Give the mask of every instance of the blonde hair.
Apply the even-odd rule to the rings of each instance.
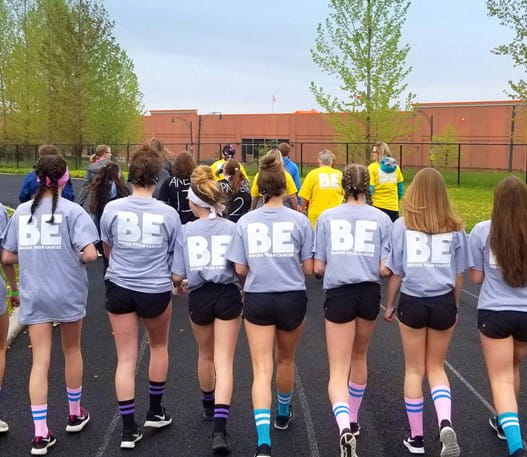
[[[224,202],[224,195],[218,182],[214,179],[211,167],[204,165],[200,165],[193,170],[191,177],[191,188],[198,197],[207,203],[214,206]]]
[[[444,179],[436,169],[432,168],[424,168],[417,173],[408,188],[404,198],[403,211],[405,225],[409,229],[431,234],[452,232],[461,230],[463,226],[461,219],[456,215],[451,206]]]
[[[391,151],[388,145],[384,142],[379,141],[374,143],[374,147],[376,147],[379,155],[381,158],[386,157],[392,157]]]

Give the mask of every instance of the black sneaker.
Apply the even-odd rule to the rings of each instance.
[[[265,444],[258,446],[255,452],[254,457],[271,457],[271,448],[269,445]]]
[[[356,450],[356,441],[354,436],[349,429],[344,429],[340,435],[339,441],[340,457],[357,457]]]
[[[493,429],[496,433],[497,437],[502,440],[506,440],[506,437],[502,427],[499,425],[497,416],[490,416],[489,419],[489,424]]]
[[[50,431],[47,437],[34,437],[32,444],[31,455],[47,455],[48,449],[54,445],[55,445],[56,441],[55,437],[54,437]]]
[[[231,450],[227,438],[227,434],[223,432],[214,432],[212,439],[212,449],[214,454],[227,454],[231,452]]]
[[[521,448],[517,450],[509,457],[527,457],[527,452],[525,449]]]
[[[442,421],[441,425],[440,436],[440,440],[442,444],[442,447],[440,455],[442,457],[459,457],[460,453],[460,448],[458,444],[456,434],[449,421]]]
[[[136,432],[124,431],[123,431],[121,439],[120,448],[125,449],[134,449],[136,445],[136,443],[142,439],[143,435],[141,431],[139,430],[134,431]]]
[[[411,454],[424,454],[425,452],[424,445],[424,441],[422,436],[417,436],[412,438],[411,436],[406,439],[403,440],[403,444],[408,450]]]
[[[286,430],[294,416],[292,405],[289,405],[289,414],[286,416],[281,416],[277,414],[275,417],[274,423],[274,427],[277,429],[282,430]]]
[[[170,415],[166,412],[164,407],[161,407],[161,411],[159,413],[155,413],[151,411],[147,413],[145,422],[144,423],[144,427],[157,428],[157,429],[165,427],[172,423],[172,419]]]
[[[88,411],[81,407],[81,415],[79,416],[73,415],[69,415],[66,427],[66,432],[73,433],[81,432],[90,420],[90,415]]]
[[[214,409],[213,407],[211,408],[204,408],[203,411],[202,416],[205,421],[213,421],[214,419]]]
[[[350,425],[350,431],[353,435],[353,436],[357,437],[361,434],[360,433],[361,428],[359,423],[357,422],[351,422]]]

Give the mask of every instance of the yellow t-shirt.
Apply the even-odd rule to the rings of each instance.
[[[338,206],[343,202],[342,175],[342,171],[326,166],[322,166],[308,173],[300,190],[299,197],[309,202],[308,211],[308,218],[314,227],[319,216],[324,210]]]
[[[219,181],[225,178],[223,172],[223,167],[226,161],[225,159],[220,159],[213,163],[211,167],[215,181]],[[248,176],[242,164],[240,162],[240,171],[248,181]],[[221,173],[217,174],[217,172],[220,168],[222,171]]]
[[[370,168],[370,185],[375,187],[372,199],[373,206],[394,211],[399,211],[399,201],[397,188],[399,183],[404,181],[402,173],[398,165],[393,173],[385,173],[379,166],[371,170]]]
[[[368,170],[371,178],[372,173],[373,173],[380,168],[380,166],[379,162],[373,162],[368,165]]]
[[[287,195],[289,195],[296,194],[297,190],[296,186],[292,177],[287,171],[284,171],[286,179],[286,188]],[[261,196],[259,192],[259,190],[257,182],[259,174],[258,172],[255,176],[251,189],[251,197],[257,197]]]

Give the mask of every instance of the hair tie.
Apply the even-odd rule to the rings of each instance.
[[[234,171],[239,171],[239,168],[235,168]]]
[[[58,188],[59,187],[61,187],[65,185],[69,180],[70,179],[68,167],[66,167],[66,171],[65,172],[57,181]],[[51,187],[52,183],[49,177],[47,175],[45,181],[45,186],[47,187]],[[41,182],[39,178],[37,178],[37,183]]]

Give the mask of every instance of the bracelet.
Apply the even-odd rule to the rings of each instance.
[[[17,289],[17,291],[10,290],[12,291],[8,291],[8,296],[15,297],[19,296],[20,294],[20,293]]]

